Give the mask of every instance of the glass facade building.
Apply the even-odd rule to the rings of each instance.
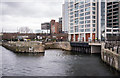
[[[68,28],[69,37],[69,41],[85,41],[83,42],[90,41],[95,41],[96,38],[100,40],[104,39],[105,34],[104,36],[103,34],[105,33],[105,2],[94,0],[69,0],[68,4],[69,6],[68,10],[69,14],[69,28],[68,26],[69,30]]]
[[[120,35],[120,1],[118,0],[114,0],[110,1],[107,1],[106,6],[107,4],[107,21],[106,34],[106,39],[109,40],[109,39],[114,38],[118,35]]]

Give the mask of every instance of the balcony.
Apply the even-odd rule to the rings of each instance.
[[[113,20],[113,23],[119,23],[119,21],[120,20],[117,19]]]
[[[108,13],[112,12],[112,8],[111,10],[107,10]]]
[[[118,23],[113,23],[113,26],[118,26],[120,24]]]
[[[119,3],[120,2],[113,2],[113,5],[115,5]]]
[[[114,14],[113,19],[118,19],[118,16],[115,16]]]
[[[119,5],[113,5],[113,8],[119,7]]]
[[[112,16],[112,13],[108,13],[107,16],[108,17]]]
[[[108,6],[112,5],[112,2],[108,2],[107,5]]]
[[[120,9],[117,7],[112,10],[114,11],[118,11]]]
[[[107,9],[112,9],[112,6],[108,6]]]
[[[113,26],[113,28],[119,28],[119,26]]]
[[[112,19],[112,17],[107,17],[107,19]]]
[[[118,15],[118,12],[113,12],[113,15]]]

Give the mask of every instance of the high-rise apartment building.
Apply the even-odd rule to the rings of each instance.
[[[59,33],[62,33],[62,17],[60,17],[59,20]]]
[[[69,34],[69,40],[72,41],[85,41],[83,42],[90,41],[94,41],[95,39],[104,40],[105,34],[106,19],[105,18],[106,16],[105,7],[106,9],[105,0],[104,1],[102,0],[103,1],[99,0],[100,1],[96,0],[69,0],[69,30],[68,28]]]
[[[62,31],[66,33],[68,32],[68,21],[69,23],[68,16],[68,2],[69,1],[65,0],[65,2],[62,6]]]
[[[111,40],[112,37],[112,40],[115,39],[116,36],[120,34],[120,1],[118,0],[107,0],[107,4],[106,2],[107,8],[107,21],[106,34],[106,38],[107,40]]]

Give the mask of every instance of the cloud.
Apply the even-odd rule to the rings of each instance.
[[[12,1],[10,2],[6,0],[5,0],[0,3],[1,5],[0,7],[1,11],[0,9],[1,13],[0,11],[0,17],[2,17],[2,19],[0,19],[2,21],[2,25],[1,23],[0,27],[2,27],[6,30],[10,30],[9,29],[12,31],[13,29],[13,31],[17,29],[17,27],[26,26],[28,26],[34,30],[36,29],[40,29],[41,23],[45,22],[49,22],[51,19],[55,19],[56,20],[60,17],[62,16],[62,5],[63,1],[62,0],[58,1],[60,0],[29,0],[30,1],[26,2],[28,0],[19,0],[20,1],[22,2],[18,2],[18,0],[14,0],[10,0]]]

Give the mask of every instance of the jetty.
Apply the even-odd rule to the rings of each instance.
[[[31,42],[33,41],[29,42],[14,42],[11,41],[7,42],[3,42],[2,46],[14,52],[19,53],[44,53],[45,52],[44,45],[43,46],[42,42],[33,42],[35,41]]]

